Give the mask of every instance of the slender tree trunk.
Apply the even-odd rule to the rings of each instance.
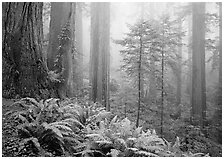
[[[206,104],[205,73],[205,3],[203,2],[200,3],[197,2],[193,3],[193,19],[192,24],[193,32],[192,46],[193,50],[192,63],[192,118],[193,124],[195,124],[199,125],[203,127],[205,118],[206,118]]]
[[[140,126],[139,125],[140,112],[141,104],[141,95],[142,93],[141,94],[142,87],[141,89],[142,83],[141,85],[142,81],[141,82],[142,78],[142,74],[141,71],[142,71],[141,67],[142,67],[141,65],[142,61],[142,57],[143,45],[142,38],[140,35],[140,47],[139,58],[138,65],[139,63],[138,68],[138,109],[137,114],[136,127]]]
[[[58,96],[61,98],[65,98],[67,95],[68,97],[72,95],[72,90],[73,86],[72,77],[73,72],[72,65],[72,61],[74,50],[73,50],[75,34],[74,35],[75,21],[75,7],[76,3],[61,3],[55,2],[57,3],[51,3],[51,15],[49,39],[48,56],[47,55],[48,66],[49,70],[54,71],[59,74],[60,74],[60,78],[61,82],[55,84],[58,91]]]
[[[43,32],[42,15],[43,3],[37,3],[29,2],[21,3],[9,2],[1,4],[3,5],[3,16],[2,21],[3,33],[2,37],[3,41],[3,45],[2,52],[4,62],[3,71],[7,74],[3,74],[3,84],[10,84],[8,88],[10,89],[15,88],[15,93],[23,97],[29,96],[30,97],[36,97],[41,94],[44,89],[47,89],[47,72],[46,65],[43,60],[42,50]],[[8,87],[3,86],[3,89]]]

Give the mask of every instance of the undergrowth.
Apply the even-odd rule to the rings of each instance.
[[[11,111],[6,115],[10,115],[12,120],[16,121],[18,137],[22,139],[18,148],[20,156],[23,156],[27,149],[31,149],[36,156],[70,156],[97,157],[99,156],[104,157],[108,156],[117,157],[123,156],[124,157],[136,157],[140,156],[151,157],[192,156],[209,156],[209,154],[201,153],[193,153],[190,151],[183,152],[181,149],[181,143],[179,137],[176,138],[176,142],[174,144],[169,142],[163,138],[161,138],[157,135],[155,130],[142,130],[142,127],[135,127],[135,124],[131,122],[128,118],[121,119],[117,116],[111,113],[106,111],[102,104],[80,101],[73,99],[62,100],[50,98],[50,99],[37,101],[32,98],[24,98],[19,101],[14,103],[13,105],[20,105],[23,109],[20,111]]]

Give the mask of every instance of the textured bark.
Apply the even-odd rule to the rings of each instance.
[[[2,21],[3,27],[3,61],[5,62],[3,65],[3,84],[5,84],[4,88],[8,91],[14,87],[15,93],[23,97],[28,96],[32,97],[36,97],[42,93],[43,89],[46,89],[47,85],[47,71],[45,63],[43,61],[42,49],[43,31],[42,13],[43,3],[13,3],[15,2],[10,3],[6,2],[8,3],[3,3],[3,17]]]
[[[219,30],[219,97],[218,101],[219,103],[217,104],[222,105],[222,4],[223,3],[219,2],[219,15],[220,19]]]
[[[56,84],[56,88],[58,91],[58,95],[60,98],[64,98],[67,96],[72,96],[72,90],[73,86],[72,77],[73,72],[72,65],[72,61],[74,50],[74,39],[75,33],[74,35],[75,21],[75,4],[77,3],[62,3],[54,2],[56,3],[51,3],[51,15],[49,39],[48,54],[47,58],[48,66],[49,70],[54,71],[61,75],[61,82]],[[67,28],[66,36],[70,39],[66,41],[66,42],[62,40],[60,41],[59,37],[63,34],[62,33],[63,28]],[[55,62],[58,61],[58,65],[57,62]]]
[[[192,59],[192,120],[193,124],[196,124],[202,126],[204,125],[204,121],[206,117],[206,104],[205,73],[205,3],[201,2],[202,3],[193,3],[193,18],[192,25],[193,33],[192,31],[193,36],[192,43],[192,52],[193,50]]]
[[[161,52],[162,56],[161,67],[161,74],[162,72],[161,78],[162,82],[161,80],[161,124],[160,122],[161,126],[161,136],[163,136],[163,119],[164,111],[163,113],[164,109],[164,49],[162,45],[162,51]]]
[[[89,68],[90,74],[90,84],[91,88],[90,97],[93,101],[94,102],[98,101],[97,100],[97,85],[98,65],[99,47],[99,15],[97,3],[91,3],[91,34],[90,54],[90,70]]]
[[[75,30],[75,39],[76,39],[74,44],[76,47],[76,52],[77,50],[76,56],[73,60],[73,81],[74,85],[73,92],[74,95],[77,95],[78,91],[79,93],[80,91],[83,86],[83,40],[82,36],[83,32],[82,27],[83,27],[82,16],[82,3],[77,3],[76,8],[76,12],[75,19],[76,17]]]
[[[109,64],[110,58],[109,60],[110,54],[109,46],[110,42],[110,4],[108,3],[91,3],[91,33],[90,66],[90,85],[92,86],[91,95],[91,99],[95,102],[97,101],[103,104],[107,109],[108,110],[110,109],[109,104],[109,92],[108,88],[109,80]]]

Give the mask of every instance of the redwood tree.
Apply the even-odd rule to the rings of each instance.
[[[10,95],[14,93],[19,95],[23,97],[28,96],[32,97],[36,97],[44,92],[47,88],[47,71],[45,63],[43,61],[42,48],[43,32],[42,11],[43,7],[43,3],[26,2],[22,3],[6,2],[2,4],[3,8],[2,9],[3,13],[2,18],[2,27],[3,29],[2,39],[3,71],[3,91],[9,91]]]
[[[73,84],[74,82],[73,93],[74,95],[78,95],[79,92],[80,94],[80,91],[83,85],[83,45],[83,36],[82,38],[83,31],[82,27],[83,27],[82,17],[83,3],[77,3],[76,6],[75,24],[75,39],[74,44],[76,47],[75,53],[73,57]]]
[[[50,24],[49,41],[47,61],[49,70],[53,73],[50,74],[56,78],[54,86],[58,93],[58,97],[63,98],[67,97],[72,96],[72,90],[73,86],[72,77],[73,72],[72,67],[72,59],[74,54],[75,48],[74,43],[75,33],[74,35],[75,23],[75,9],[76,3],[62,3],[54,2],[56,3],[51,3],[51,17]]]
[[[206,116],[206,101],[205,74],[205,3],[201,2],[196,2],[192,4],[193,10],[192,29],[192,120],[193,124],[197,124],[198,125],[203,126],[204,121]]]
[[[91,3],[91,38],[90,59],[90,84],[92,88],[90,96],[93,101],[102,103],[107,109],[108,110],[110,109],[109,104],[109,92],[108,88],[109,78],[109,62],[110,52],[109,48],[110,40],[110,3]]]
[[[219,105],[222,105],[222,2],[219,2],[219,16],[220,20],[219,25]]]

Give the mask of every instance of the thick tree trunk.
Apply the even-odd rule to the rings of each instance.
[[[76,49],[77,51],[76,56],[73,60],[73,81],[74,85],[73,92],[74,95],[77,95],[78,91],[79,93],[80,91],[83,86],[83,40],[82,36],[83,32],[82,27],[83,27],[82,16],[82,3],[77,3],[76,8],[76,16],[75,14],[76,19],[75,28],[75,39],[76,37],[75,43]]]
[[[160,122],[161,126],[160,124],[161,128],[161,136],[163,136],[163,119],[164,111],[163,113],[164,109],[164,51],[162,47],[162,53],[161,51],[162,56],[161,67],[161,74],[162,72],[161,78],[162,82],[161,80],[161,124]]]
[[[222,105],[222,2],[219,2],[219,15],[220,19],[219,30],[219,100],[218,98],[219,103],[217,104]]]
[[[110,53],[109,47],[110,41],[110,4],[108,3],[91,3],[91,40],[90,71],[90,85],[92,86],[91,95],[91,99],[95,102],[97,101],[103,104],[106,108],[108,110],[110,109],[109,104],[109,92],[108,88],[109,80],[109,61]]]
[[[178,61],[177,67],[178,65],[177,76],[177,84],[176,99],[176,104],[178,107],[181,103],[181,96],[182,90],[181,92],[182,82],[182,45],[178,47],[178,59],[177,63]],[[182,30],[182,22],[180,19],[179,26],[179,31],[181,34]],[[179,40],[179,41],[181,45],[182,41],[181,36]],[[180,107],[177,108],[180,109]]]
[[[62,3],[54,2],[56,3],[51,3],[51,15],[49,39],[48,56],[47,55],[48,66],[49,70],[54,71],[56,72],[54,73],[60,74],[60,78],[61,82],[55,83],[55,86],[58,91],[58,96],[61,98],[65,98],[67,95],[68,97],[72,95],[72,90],[73,86],[72,77],[73,71],[72,66],[72,62],[74,51],[74,41],[73,43],[75,36],[74,32],[75,24],[75,3]]]
[[[192,86],[192,15],[189,15],[188,20],[188,68],[187,79],[186,92],[189,96],[190,97],[189,100],[191,104],[193,102],[191,102]]]
[[[193,3],[193,17],[192,26],[193,32],[192,46],[193,50],[192,61],[192,120],[193,124],[196,124],[202,126],[204,125],[204,121],[206,117],[206,104],[205,73],[205,3],[201,2],[202,3],[195,3],[197,2]]]
[[[6,2],[8,3],[3,3],[3,17],[2,21],[3,27],[3,33],[2,37],[3,41],[3,62],[4,60],[3,69],[3,84],[7,85],[2,87],[8,91],[14,87],[15,93],[23,97],[28,96],[33,97],[37,97],[38,94],[42,94],[47,87],[47,72],[46,65],[43,61],[42,48],[43,32],[42,15],[43,3],[13,3],[15,2],[10,3]]]
[[[89,68],[90,74],[90,87],[91,85],[90,99],[92,99],[94,103],[95,102],[97,101],[97,94],[98,96],[97,87],[98,67],[98,63],[99,57],[98,59],[99,53],[99,13],[97,3],[91,3],[91,33],[90,38],[91,36],[90,53],[90,70]]]

